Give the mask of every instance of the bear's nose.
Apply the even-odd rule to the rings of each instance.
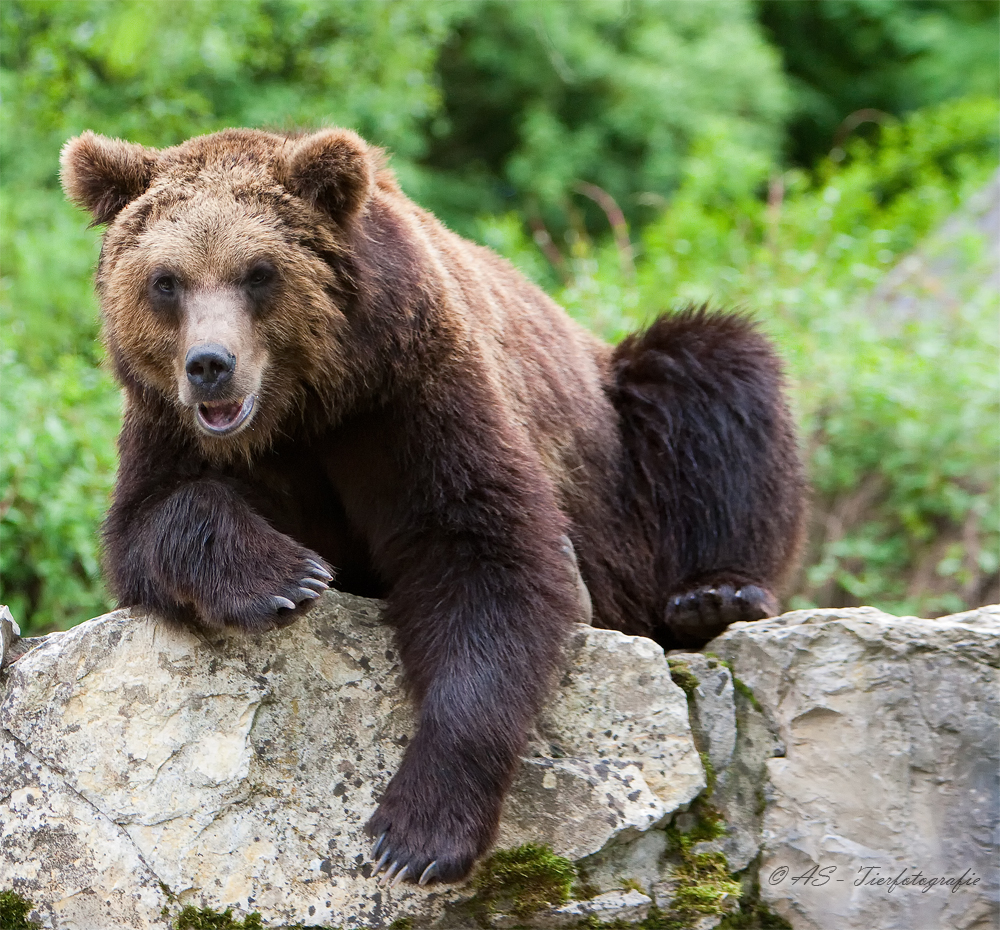
[[[188,379],[192,385],[203,388],[220,386],[231,378],[236,366],[236,357],[220,344],[204,344],[191,348],[186,356],[185,367]]]

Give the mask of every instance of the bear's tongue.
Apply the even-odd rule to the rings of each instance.
[[[223,429],[235,423],[241,413],[243,402],[239,401],[221,403],[201,404],[199,408],[203,420],[211,427],[217,429]]]

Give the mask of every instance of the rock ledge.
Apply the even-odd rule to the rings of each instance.
[[[576,864],[578,899],[515,918],[492,914],[478,919],[500,926],[575,927],[588,920],[638,924],[656,909],[699,930],[713,928],[735,904],[731,880],[687,898],[695,856],[725,864],[749,890],[759,879],[759,899],[744,896],[742,911],[769,909],[798,929],[983,930],[997,926],[1000,607],[934,620],[895,617],[863,609],[795,612],[761,623],[735,625],[699,654],[671,654],[675,684],[662,650],[649,640],[578,626],[569,640],[563,676],[536,730],[507,804],[497,847],[542,843]],[[469,927],[475,885],[381,888],[372,881],[362,827],[401,756],[413,723],[388,629],[380,623],[378,603],[330,593],[296,626],[253,639],[182,632],[121,610],[31,644],[6,637],[9,667],[0,673],[0,891],[11,889],[34,902],[33,919],[51,930],[164,928],[183,905],[260,914],[265,926],[385,927],[404,919],[413,927]],[[953,882],[930,888],[901,882],[919,873]],[[903,875],[891,889],[873,879]]]

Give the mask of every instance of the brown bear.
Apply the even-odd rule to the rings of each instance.
[[[802,528],[803,482],[778,359],[746,316],[695,309],[664,316],[614,349],[601,343],[501,258],[455,235],[404,196],[377,150],[349,131],[330,129],[300,136],[231,129],[159,151],[87,133],[66,143],[62,157],[63,187],[106,228],[97,273],[105,346],[126,397],[117,483],[104,529],[105,573],[118,603],[150,609],[170,621],[262,631],[291,622],[328,585],[383,598],[418,712],[418,729],[368,825],[378,872],[410,881],[458,880],[489,846],[529,725],[546,693],[569,624],[581,616],[580,576],[590,594],[595,624],[653,638],[665,647],[698,647],[734,621],[762,618],[777,611],[776,593],[794,561]]]

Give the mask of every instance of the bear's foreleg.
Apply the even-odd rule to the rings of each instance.
[[[120,440],[120,467],[113,502],[104,525],[104,562],[107,581],[120,606],[141,606],[174,621],[189,621],[198,616],[206,625],[260,631],[285,625],[297,617],[295,608],[313,601],[333,578],[320,556],[276,530],[249,506],[236,488],[222,477],[202,477],[193,465],[187,475],[176,451],[157,447],[155,432],[130,429],[127,421]]]
[[[579,579],[566,548],[565,525],[546,476],[522,446],[502,439],[502,426],[477,434],[474,413],[456,414],[446,423],[421,429],[426,474],[411,472],[406,527],[376,546],[376,560],[391,583],[386,619],[393,625],[410,690],[419,704],[418,729],[367,827],[375,842],[377,872],[384,868],[397,879],[454,881],[462,878],[494,839],[504,795],[514,777],[531,721],[543,701],[569,624],[581,614]]]
[[[804,483],[792,420],[784,400],[780,361],[770,343],[745,315],[693,309],[660,318],[649,330],[625,340],[616,350],[612,397],[620,416],[627,471],[625,508],[646,524],[641,529],[655,544],[656,585],[663,600],[651,606],[650,633],[666,648],[698,648],[736,621],[762,619],[779,611],[776,594],[794,566],[800,546],[804,514]]]

